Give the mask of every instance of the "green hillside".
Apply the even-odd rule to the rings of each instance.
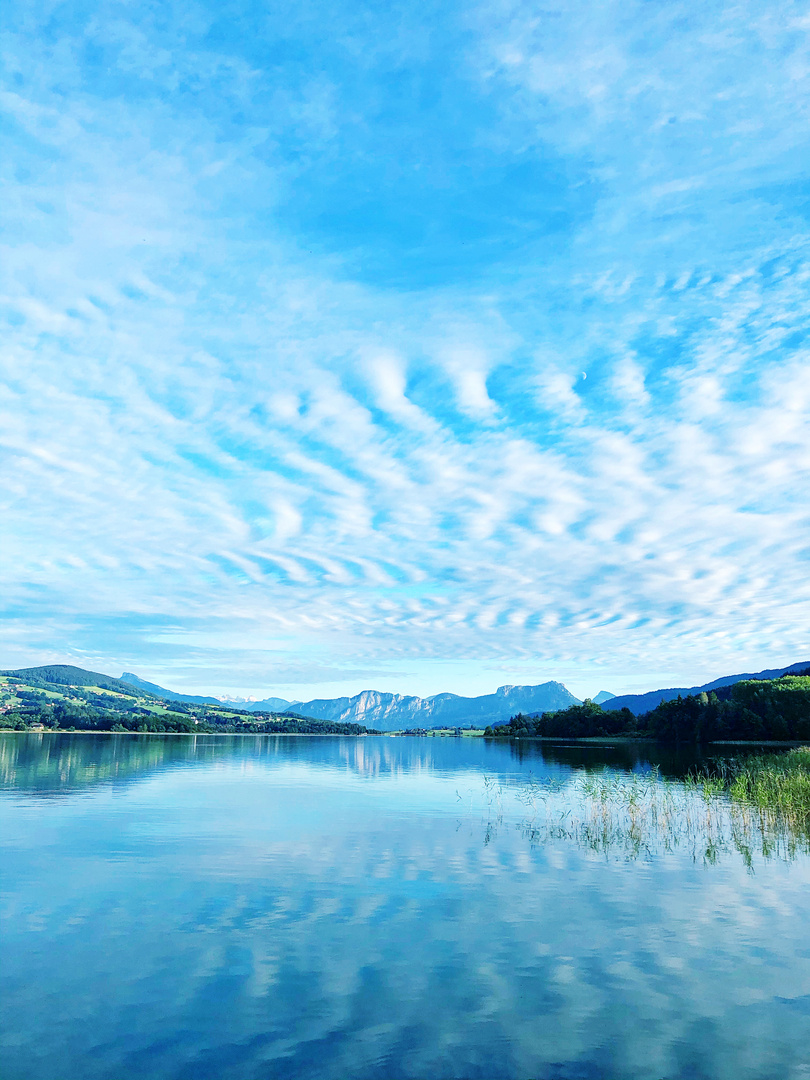
[[[30,686],[49,685],[60,687],[94,687],[113,691],[129,696],[133,694],[133,687],[123,681],[103,674],[90,671],[71,665],[48,665],[36,667],[2,671],[0,675],[22,680]],[[141,697],[155,697],[156,695],[147,692],[139,693]]]
[[[162,700],[149,691],[108,676],[69,665],[52,665],[3,671],[0,675],[0,730],[56,730],[203,733],[274,733],[363,734],[368,730],[360,725],[316,720],[296,715],[245,711],[222,705]]]

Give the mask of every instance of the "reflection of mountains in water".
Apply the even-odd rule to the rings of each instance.
[[[628,772],[644,772],[656,765],[664,777],[681,778],[702,761],[694,750],[680,752],[648,743],[618,743],[610,747],[587,744],[558,745],[524,740],[491,742],[479,738],[291,737],[280,736],[132,735],[101,733],[7,733],[0,737],[0,788],[49,797],[105,784],[128,783],[162,771],[219,762],[250,760],[276,769],[295,762],[317,769],[343,769],[359,777],[401,776],[406,774],[474,772],[496,776],[506,784],[522,781],[529,774],[539,779],[545,776],[565,777],[581,767],[607,767]]]

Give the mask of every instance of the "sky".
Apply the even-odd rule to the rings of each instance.
[[[10,0],[3,6],[0,309],[0,668],[64,661],[115,675],[127,670],[180,691],[306,699],[375,690],[485,694],[500,685],[562,680],[576,695],[641,691],[810,659],[810,18],[803,3],[751,0],[733,4],[606,0],[367,3],[363,0],[255,3]]]

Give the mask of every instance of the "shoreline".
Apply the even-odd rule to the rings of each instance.
[[[367,732],[352,734],[333,732],[155,732],[96,730],[80,729],[73,731],[62,729],[17,730],[10,728],[0,728],[0,735],[81,735],[90,736],[101,735],[135,737],[171,737],[186,738],[190,737],[237,738],[376,738],[486,738],[490,741],[511,742],[533,742],[567,746],[595,746],[606,747],[637,744],[641,745],[675,747],[699,747],[725,746],[799,748],[806,744],[806,740],[717,740],[700,744],[661,742],[653,739],[624,736],[557,737],[553,736],[484,736],[482,731],[460,736],[428,732],[423,735],[407,735],[398,731],[373,733]]]
[[[263,737],[312,737],[319,738],[323,737],[358,738],[366,737],[367,733],[354,734],[322,732],[198,732],[174,732],[168,731],[158,732],[97,730],[79,729],[73,731],[62,729],[17,730],[9,728],[0,730],[0,735],[95,735],[164,737],[168,736],[184,738],[189,737]]]
[[[577,737],[525,735],[521,736],[487,736],[491,741],[526,741],[565,745],[597,745],[601,746],[624,745],[654,745],[672,747],[690,747],[730,746],[795,747],[800,747],[806,744],[806,740],[714,740],[701,743],[696,743],[685,740],[679,743],[663,741],[645,737],[625,736],[595,736]]]

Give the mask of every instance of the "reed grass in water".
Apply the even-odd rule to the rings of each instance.
[[[532,782],[517,789],[505,789],[489,778],[485,782],[485,799],[488,809],[487,842],[504,819],[504,801],[513,794],[523,806],[519,827],[532,843],[567,840],[596,853],[633,860],[681,850],[703,864],[713,864],[724,854],[737,851],[751,869],[755,858],[791,860],[801,853],[810,853],[810,747],[783,753],[743,758],[717,763],[709,770],[691,775],[683,782],[661,778],[657,771],[628,775],[605,770],[579,772],[569,784]]]
[[[732,799],[742,803],[749,804],[780,815],[806,831],[810,825],[810,747],[803,747],[792,751],[746,758],[732,762],[726,781],[728,792]]]

